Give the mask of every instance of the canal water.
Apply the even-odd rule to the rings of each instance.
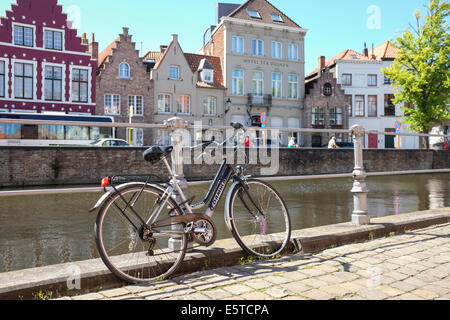
[[[32,196],[20,196],[0,198],[0,272],[10,271],[55,264],[79,261],[98,257],[93,236],[96,213],[88,213],[89,208],[93,206],[101,194],[87,193],[83,194]],[[351,178],[333,179],[308,180],[271,183],[285,199],[291,214],[293,230],[352,221],[353,197],[350,192],[353,183]],[[450,173],[446,174],[424,174],[418,175],[367,177],[367,184],[370,190],[368,201],[370,216],[376,217],[444,207],[450,207]],[[214,219],[218,226],[220,239],[233,237],[226,228],[223,216],[224,199],[218,206]],[[208,185],[189,188],[187,195],[196,196],[196,200],[201,200],[209,187]]]

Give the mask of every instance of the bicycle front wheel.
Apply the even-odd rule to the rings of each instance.
[[[249,188],[246,188],[239,184],[232,190],[228,205],[228,215],[233,235],[240,246],[249,254],[267,258],[273,257],[281,253],[289,243],[291,234],[291,225],[288,210],[282,198],[276,190],[268,184],[259,180],[254,179],[250,179],[244,183]]]
[[[156,222],[173,216],[183,214],[178,210],[172,210],[177,207],[175,202],[170,198],[165,202],[166,195],[159,189],[152,186],[131,185],[111,195],[99,211],[95,227],[95,237],[98,250],[103,261],[110,271],[120,278],[130,283],[149,282],[166,278],[175,272],[184,258],[187,245],[187,236],[179,230],[184,230],[184,224],[167,225],[156,228],[149,232],[144,227],[153,215],[154,219],[159,211]]]

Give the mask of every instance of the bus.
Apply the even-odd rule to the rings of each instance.
[[[0,146],[84,146],[88,145],[92,142],[100,139],[115,138],[115,128],[107,127],[69,126],[70,125],[39,125],[17,124],[10,124],[0,123]],[[57,114],[33,113],[0,113],[0,119],[35,120],[62,122],[70,122],[74,121],[78,122],[101,123],[114,123],[113,117],[81,115]]]

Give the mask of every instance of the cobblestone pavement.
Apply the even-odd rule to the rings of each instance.
[[[169,299],[192,300],[321,300],[338,299],[349,300],[382,300],[387,299],[404,300],[415,300],[450,299],[450,223],[364,243],[348,245],[330,249],[316,255],[289,255],[279,259],[253,262],[247,264],[194,273],[149,285],[134,285],[63,299],[84,300],[109,299],[143,299],[154,300]]]

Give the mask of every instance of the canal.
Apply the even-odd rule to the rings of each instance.
[[[55,264],[84,260],[98,257],[93,236],[93,231],[96,213],[88,213],[88,209],[93,206],[101,194],[88,193],[84,194],[0,197],[0,272],[10,271]],[[350,192],[353,183],[351,178],[308,180],[270,183],[284,196],[290,211],[294,230],[351,221],[353,206],[353,198]],[[367,183],[370,190],[368,204],[371,217],[377,217],[450,206],[450,173],[397,176],[380,176],[367,178]],[[232,237],[225,226],[223,215],[224,200],[222,200],[214,218],[219,228],[219,239]],[[209,187],[205,185],[193,187],[186,193],[190,196],[196,196],[196,200],[201,200]]]

